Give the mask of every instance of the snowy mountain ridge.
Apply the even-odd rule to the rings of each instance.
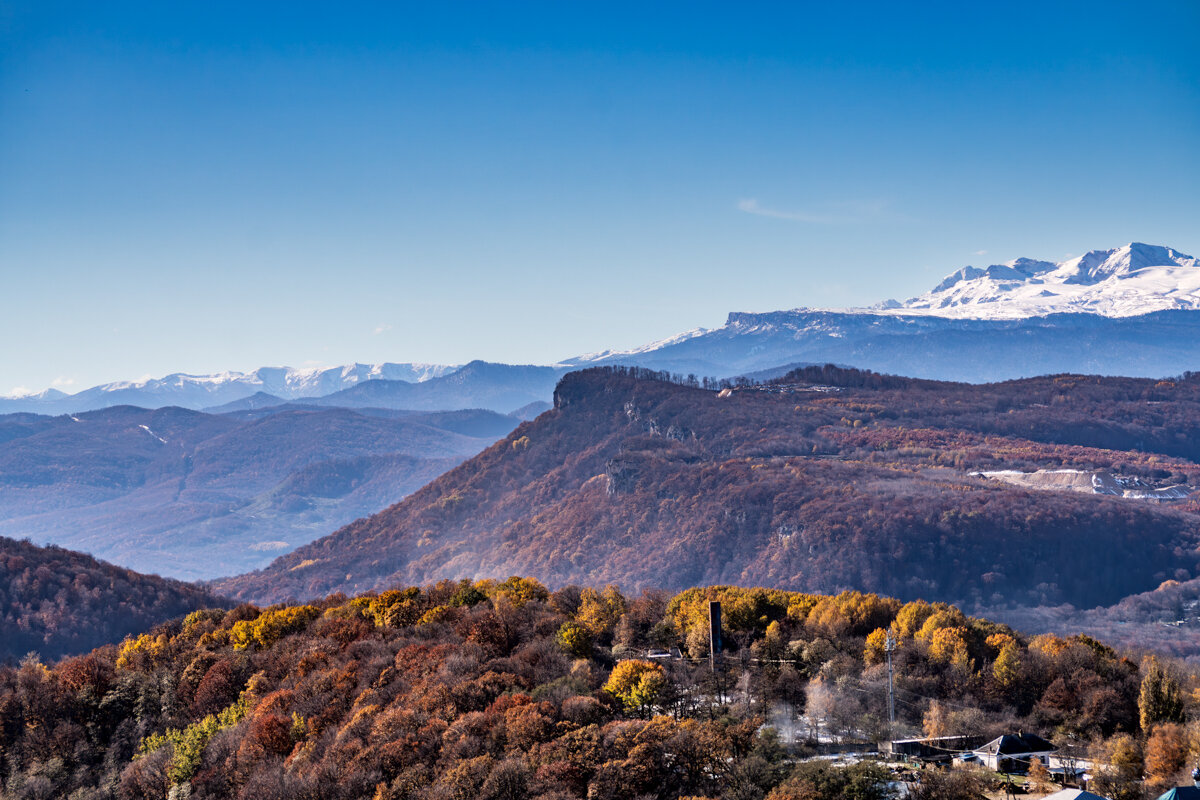
[[[1134,242],[1114,249],[1093,251],[1059,263],[1023,258],[982,268],[967,266],[953,273],[930,291],[901,303],[893,299],[869,308],[847,310],[852,312],[897,315],[922,315],[966,319],[1019,319],[1059,313],[1083,313],[1114,317],[1126,317],[1173,309],[1200,310],[1200,260],[1171,248]]]
[[[641,348],[576,357],[574,365],[630,364],[684,374],[730,377],[769,371],[785,365],[829,362],[889,373],[942,380],[983,382],[1066,372],[1154,377],[1179,375],[1200,365],[1200,261],[1169,247],[1134,243],[1057,262],[1021,258],[1004,264],[959,269],[926,293],[901,303],[893,300],[868,308],[832,309],[804,308],[763,312],[731,312],[722,327],[698,329]]]
[[[287,401],[327,396],[374,380],[422,383],[454,373],[460,366],[408,363],[355,364],[341,366],[305,368],[263,367],[249,372],[231,371],[202,375],[175,373],[159,378],[148,376],[137,380],[119,381],[97,385],[74,394],[67,394],[51,388],[40,393],[18,392],[0,398],[0,413],[20,411],[47,413],[87,410],[125,404],[152,408],[173,405],[196,409],[220,405],[261,393]]]
[[[702,350],[718,338],[778,334],[797,341],[816,336],[834,340],[859,335],[850,319],[858,316],[867,327],[879,328],[885,318],[923,318],[936,325],[938,320],[981,320],[1010,321],[1039,319],[1054,314],[1086,314],[1109,318],[1135,317],[1169,310],[1200,310],[1200,260],[1167,247],[1134,242],[1114,249],[1092,251],[1060,263],[1024,258],[982,268],[969,266],[956,270],[928,292],[905,301],[887,300],[867,308],[803,308],[767,312],[731,312],[723,326],[709,329],[697,328],[632,349],[603,351],[576,356],[560,363],[575,366],[624,362],[644,364],[654,362],[657,356],[684,350]],[[722,365],[710,358],[699,358],[690,364],[662,358],[671,369],[730,370],[748,368],[743,358]],[[755,369],[769,364],[769,359],[755,362]],[[820,352],[805,357],[821,359]],[[762,346],[764,354],[773,348]]]
[[[505,413],[532,400],[547,401],[555,373],[593,365],[624,364],[725,378],[797,363],[834,363],[937,379],[983,381],[1067,371],[1159,376],[1177,374],[1200,365],[1200,260],[1170,248],[1136,242],[1058,262],[1022,258],[988,267],[967,266],[949,275],[930,291],[902,303],[892,300],[867,308],[731,312],[724,325],[711,329],[697,328],[631,349],[604,350],[570,358],[540,369],[479,363],[457,366],[410,363],[356,364],[324,368],[263,367],[247,373],[231,371],[207,375],[177,374],[103,384],[69,395],[54,389],[0,398],[0,413],[69,413],[124,404],[152,408],[174,405],[195,409],[215,408],[258,396],[266,403],[328,397],[346,391],[332,402],[429,409],[488,407]],[[390,387],[374,381],[403,382]]]
[[[132,389],[149,390],[164,388],[178,389],[192,386],[198,389],[231,385],[247,386],[288,399],[318,396],[350,387],[367,380],[401,380],[412,383],[421,382],[453,372],[457,366],[410,363],[365,364],[356,363],[342,366],[301,368],[285,367],[262,367],[250,372],[228,371],[206,375],[176,373],[160,378],[145,377],[134,381],[119,381],[99,385],[93,389],[104,392],[112,392]]]

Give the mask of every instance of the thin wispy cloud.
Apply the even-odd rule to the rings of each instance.
[[[793,210],[783,210],[764,207],[754,198],[743,198],[738,201],[737,208],[741,211],[755,215],[804,223],[821,225],[836,224],[844,220],[832,215]]]
[[[884,219],[898,220],[902,217],[888,211],[886,202],[880,201],[860,202],[856,201],[828,203],[821,210],[807,209],[789,209],[775,208],[761,205],[756,198],[742,198],[737,201],[736,209],[748,214],[814,225],[834,225],[859,223]]]
[[[74,385],[75,381],[74,379],[66,376],[57,376],[52,382],[52,387],[60,389]]]
[[[974,255],[978,256],[982,256],[987,254],[988,250],[984,250],[980,250],[974,251]]]
[[[377,336],[391,330],[393,326],[389,324],[381,324],[376,326],[373,330],[373,335]]]

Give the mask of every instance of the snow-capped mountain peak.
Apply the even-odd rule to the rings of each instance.
[[[47,401],[54,400],[68,396],[67,394],[58,390],[53,388],[49,388],[39,391],[19,387],[0,395],[0,399],[12,400],[35,401]]]
[[[1140,243],[1131,243],[1111,251],[1096,250],[1065,263],[1061,266],[1070,274],[1069,282],[1094,283],[1112,277],[1127,277],[1142,269],[1173,266],[1197,268],[1197,259],[1180,253],[1171,248]]]
[[[930,292],[900,303],[888,301],[868,310],[875,313],[912,314],[960,318],[1007,319],[1041,316],[1053,313],[1089,313],[1112,317],[1124,317],[1171,309],[1200,309],[1200,260],[1170,248],[1134,242],[1111,250],[1095,250],[1063,262],[1051,262],[1024,258],[986,267],[967,266],[948,276]]]
[[[286,367],[263,367],[249,372],[227,371],[210,374],[175,373],[159,378],[147,375],[135,380],[119,381],[98,385],[69,396],[52,388],[41,393],[18,392],[1,399],[8,401],[0,411],[44,411],[59,406],[76,411],[126,404],[155,408],[170,405],[196,409],[220,405],[259,393],[267,394],[286,400],[298,400],[325,396],[367,381],[382,380],[418,383],[449,374],[459,368],[454,366],[413,363],[355,364],[342,366],[298,368]]]

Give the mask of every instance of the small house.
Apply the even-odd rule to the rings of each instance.
[[[1040,736],[1023,733],[1002,735],[973,751],[983,765],[998,772],[1007,773],[1026,773],[1034,757],[1038,758],[1044,763],[1048,761],[1048,756],[1056,751],[1055,746]]]
[[[1171,789],[1159,796],[1156,800],[1200,800],[1200,789],[1196,786],[1186,786]]]
[[[895,740],[889,743],[888,751],[893,757],[919,760],[926,762],[948,762],[956,755],[980,746],[986,741],[982,736],[945,736],[913,739]]]

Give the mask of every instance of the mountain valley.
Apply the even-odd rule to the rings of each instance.
[[[0,535],[50,542],[86,552],[140,571],[193,579],[217,577],[267,564],[274,556],[398,500],[507,433],[519,420],[489,411],[408,412],[285,405],[216,415],[176,408],[146,410],[126,406],[57,417],[26,415],[0,416]]]

